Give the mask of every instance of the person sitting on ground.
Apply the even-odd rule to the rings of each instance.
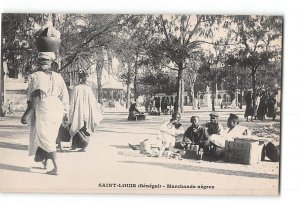
[[[218,121],[219,119],[219,115],[217,113],[213,112],[211,113],[210,114],[210,121],[208,122],[204,125],[207,129],[208,136],[209,135],[215,134],[219,135],[223,134],[224,130],[223,125]]]
[[[15,108],[14,103],[15,102],[11,101],[8,106],[8,112],[6,113],[13,115],[15,115]]]
[[[224,129],[222,124],[218,122],[219,118],[219,115],[217,113],[213,112],[211,113],[210,114],[210,121],[204,124],[205,127],[209,138],[210,135],[216,134],[214,135],[222,135],[224,133]],[[207,144],[203,146],[205,146],[204,151],[206,154],[206,156],[208,152],[208,155],[214,155],[215,153],[215,149],[216,149],[214,145],[212,144]]]
[[[128,121],[129,120],[135,121],[138,120],[145,120],[146,118],[147,117],[143,114],[145,113],[140,112],[137,108],[137,104],[134,102],[133,102],[129,109]]]
[[[167,122],[162,125],[160,129],[160,134],[158,137],[146,139],[144,140],[140,143],[142,145],[133,145],[129,144],[130,147],[134,150],[140,150],[142,154],[143,153],[149,153],[152,147],[153,148],[157,148],[161,151],[163,152],[167,150],[172,151],[174,151],[175,143],[180,145],[182,143],[183,139],[184,129],[182,125],[179,121],[181,117],[180,113],[174,113],[173,112],[171,120]]]
[[[199,144],[202,148],[204,144],[207,139],[208,139],[207,134],[206,128],[202,127],[199,123],[200,118],[197,116],[192,116],[190,120],[190,122],[193,124],[189,127],[188,127],[184,134],[183,142],[185,143],[192,144]]]
[[[174,112],[172,115],[172,117],[169,122],[167,122],[162,125],[160,130],[162,137],[166,144],[166,148],[170,150],[170,151],[174,151],[174,148],[182,149],[182,145],[185,131],[181,123],[180,124],[181,114],[178,112]]]
[[[234,141],[234,138],[239,137],[251,136],[251,132],[250,131],[247,127],[239,125],[239,118],[238,116],[234,114],[230,114],[230,115],[227,121],[227,128],[222,135],[220,135],[214,134],[210,136],[207,142],[207,143],[211,143],[216,146],[215,151],[215,156],[222,156],[224,152],[225,148],[225,142],[226,140],[230,141]]]

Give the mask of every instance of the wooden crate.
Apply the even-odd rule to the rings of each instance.
[[[258,163],[261,161],[263,144],[260,144],[259,141],[251,140],[245,140],[239,139],[235,141],[226,141],[225,144],[225,161],[229,162],[245,164],[253,164]]]

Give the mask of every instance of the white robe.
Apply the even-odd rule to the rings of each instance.
[[[161,127],[160,131],[162,139],[166,144],[165,146],[168,148],[173,148],[175,144],[175,142],[182,142],[183,140],[184,129],[183,126],[182,126],[177,129],[176,130],[175,126],[171,124],[173,123],[167,122],[161,126]]]
[[[27,93],[28,100],[33,100],[34,105],[31,114],[31,128],[30,133],[28,150],[30,155],[34,155],[38,147],[39,146],[47,152],[51,152],[56,151],[56,139],[60,125],[62,122],[63,115],[68,109],[69,97],[67,89],[64,81],[60,74],[54,72],[50,73],[46,73],[39,71],[34,73],[29,76],[29,84],[28,88]],[[32,98],[31,93],[36,90],[41,90],[42,93],[41,98],[37,97]]]
[[[99,124],[103,117],[97,103],[96,99],[92,90],[88,85],[84,84],[81,84],[76,86],[72,94],[71,93],[70,112],[70,121],[71,125],[70,129],[70,133],[72,137],[84,126],[84,122],[86,122],[86,125],[87,131],[91,134],[93,131],[94,133],[95,125]]]
[[[210,136],[210,142],[211,142],[217,146],[223,148],[225,148],[225,142],[226,140],[230,141],[234,141],[234,138],[239,137],[246,137],[251,136],[251,134],[250,130],[246,127],[238,125],[236,125],[231,131],[228,127],[224,132],[224,134],[220,135],[214,134]]]

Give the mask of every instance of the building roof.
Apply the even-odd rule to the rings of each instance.
[[[107,80],[107,81],[103,83],[102,88],[103,89],[121,90],[125,90],[127,89],[123,86],[122,82],[120,82],[115,79],[111,77],[111,78]]]

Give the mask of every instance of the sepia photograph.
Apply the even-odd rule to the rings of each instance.
[[[281,132],[283,68],[283,28],[285,21],[283,15],[241,14],[162,14],[132,14],[68,13],[55,12],[51,13],[4,13],[1,16],[0,125],[0,191],[20,193],[69,193],[167,195],[229,195],[280,196],[281,154]]]

